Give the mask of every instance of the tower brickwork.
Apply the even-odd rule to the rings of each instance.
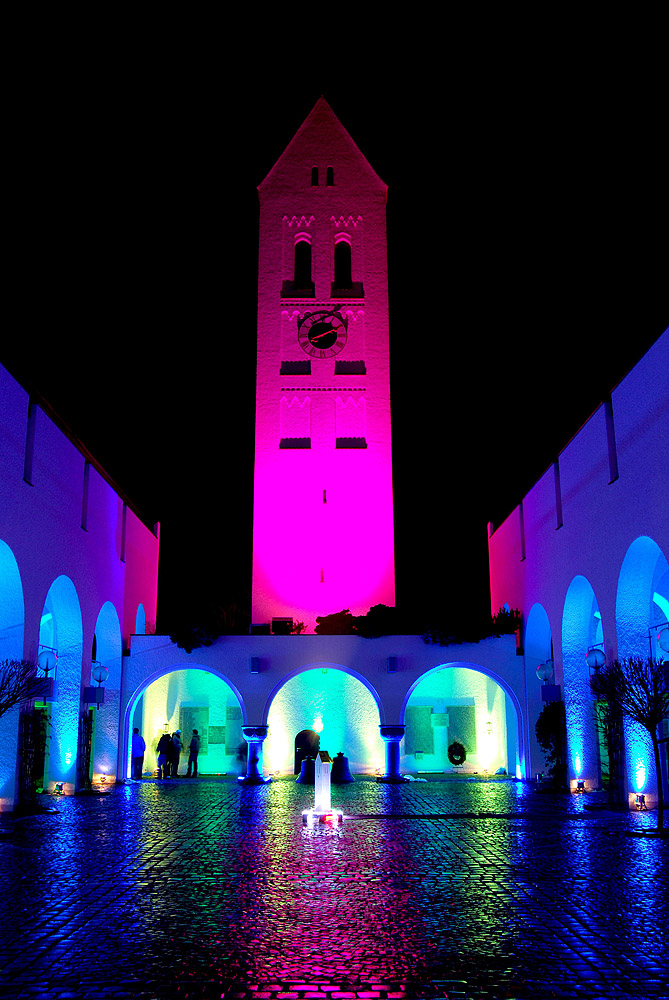
[[[322,97],[259,188],[260,210],[253,560],[253,623],[264,624],[283,617],[303,622],[312,632],[316,617],[349,608],[353,614],[364,614],[374,604],[394,605],[394,555],[387,285],[386,206],[387,189]]]

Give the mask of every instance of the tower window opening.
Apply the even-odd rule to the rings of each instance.
[[[332,166],[328,166],[326,173],[326,182],[327,186],[334,186],[334,170]]]
[[[312,186],[319,186],[318,166],[313,166],[311,173],[311,182]]]
[[[323,489],[323,504],[327,504],[327,493],[326,489]]]
[[[295,291],[313,291],[313,286],[311,270],[312,270],[312,257],[311,244],[307,240],[301,239],[295,244],[294,267],[294,274],[293,285]]]
[[[336,288],[346,289],[352,287],[351,245],[346,239],[341,239],[335,244],[334,257],[334,284]]]

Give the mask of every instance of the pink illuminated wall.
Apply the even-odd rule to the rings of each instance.
[[[362,615],[375,603],[394,604],[394,554],[390,414],[386,232],[386,187],[322,98],[260,186],[260,225],[253,564],[253,621],[259,625],[277,617],[292,617],[313,630],[316,616],[347,609]]]

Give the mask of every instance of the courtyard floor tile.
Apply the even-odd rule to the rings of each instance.
[[[429,775],[427,781],[387,787],[367,777],[333,789],[333,804],[346,814],[340,828],[302,826],[301,811],[313,804],[313,789],[283,778],[261,787],[241,787],[232,777],[122,783],[103,795],[40,798],[49,810],[28,816],[0,816],[0,869],[5,901],[0,913],[0,999],[9,1000],[403,1000],[574,1000],[668,1000],[669,841],[630,835],[656,823],[655,813],[616,813],[592,808],[597,796],[553,796],[511,780]]]

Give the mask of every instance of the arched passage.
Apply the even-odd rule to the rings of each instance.
[[[68,791],[73,791],[77,782],[76,768],[78,751],[83,653],[83,634],[81,610],[76,589],[69,577],[61,575],[52,582],[46,597],[41,615],[39,645],[56,649],[58,657],[56,671],[54,700],[43,707],[48,716],[48,744],[44,776],[44,787],[53,787],[53,782],[63,782]]]
[[[513,692],[497,677],[477,665],[459,662],[440,665],[422,676],[411,688],[406,697],[402,717],[406,726],[400,767],[407,771],[449,771],[453,766],[448,757],[448,748],[454,742],[462,743],[466,751],[465,769],[479,773],[493,773],[501,768],[514,777],[525,777],[520,706]]]
[[[24,607],[23,590],[18,566],[12,551],[6,543],[0,540],[0,661],[7,659],[21,660],[23,656],[24,634]],[[0,717],[0,742],[4,750],[0,758],[0,809],[10,808],[14,800],[14,778],[17,747],[19,707],[17,706]]]
[[[145,609],[142,603],[140,603],[137,609],[135,623],[135,634],[142,635],[146,633],[146,616]]]
[[[669,567],[666,557],[654,540],[642,535],[631,544],[624,558],[619,577],[616,599],[616,631],[619,657],[651,657],[663,661],[669,657],[658,641],[658,636],[664,625],[669,622]],[[629,786],[634,793],[641,792],[655,796],[657,789],[652,742],[646,730],[625,720],[625,737]],[[665,796],[669,795],[667,780],[667,744],[661,744],[661,772]],[[665,719],[660,736],[669,735],[669,727]]]
[[[92,715],[94,723],[92,764],[91,777],[102,776],[108,777],[115,774],[117,757],[118,725],[121,683],[122,647],[121,627],[118,614],[113,604],[107,600],[99,612],[95,627],[92,658],[107,668],[109,672],[104,685],[104,703],[98,708],[90,707],[86,710]]]
[[[598,737],[595,720],[594,703],[590,688],[590,678],[586,655],[589,649],[596,646],[602,648],[604,640],[601,616],[598,603],[592,587],[584,576],[575,576],[568,589],[563,609],[562,630],[562,661],[567,732],[568,762],[568,775],[571,785],[575,788],[577,780],[584,780],[586,788],[598,788],[601,781]]]
[[[551,630],[549,619],[544,607],[537,602],[532,607],[528,616],[525,630],[524,645],[525,656],[535,666],[553,656],[553,648]]]
[[[304,729],[319,732],[321,749],[329,751],[331,758],[341,751],[348,759],[351,772],[374,773],[384,765],[384,746],[379,734],[380,716],[378,696],[367,682],[353,672],[331,664],[322,664],[317,666],[297,671],[278,685],[270,696],[267,717],[269,732],[264,747],[264,763],[269,772],[292,774],[294,769],[295,736]]]
[[[188,748],[194,728],[198,730],[200,738],[198,774],[240,773],[243,769],[238,752],[244,742],[241,729],[246,720],[240,693],[224,676],[208,668],[190,666],[152,675],[135,692],[129,702],[124,716],[122,757],[123,761],[123,777],[130,777],[130,737],[134,727],[138,728],[146,743],[144,774],[152,773],[156,766],[156,745],[163,732],[174,733],[177,729],[181,730],[184,753],[182,753],[180,774],[184,774]]]

